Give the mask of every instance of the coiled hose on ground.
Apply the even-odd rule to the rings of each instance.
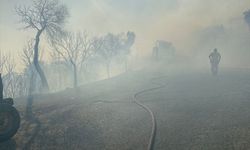
[[[153,111],[147,106],[141,102],[137,99],[138,96],[147,92],[153,91],[159,89],[163,88],[167,85],[164,84],[160,85],[158,84],[160,83],[153,83],[158,85],[160,86],[155,87],[151,88],[140,91],[134,94],[134,102],[141,107],[147,111],[150,115],[152,124],[150,137],[149,140],[147,147],[147,150],[153,150],[155,139],[157,127],[156,125],[156,121]],[[156,80],[164,77],[166,76],[162,76],[160,77],[154,78],[151,80]]]
[[[161,84],[153,81],[163,78],[167,77],[165,76],[161,76],[159,77],[153,78],[151,79],[154,85],[155,84],[159,86],[157,86],[152,88],[146,89],[139,91],[138,92],[134,94],[133,98],[133,102],[137,104],[139,106],[145,110],[150,114],[152,126],[151,128],[151,132],[149,140],[147,146],[147,150],[153,150],[154,145],[155,141],[156,131],[157,127],[156,124],[156,120],[153,111],[147,106],[138,100],[138,96],[139,96],[148,92],[163,88],[167,85],[165,84]],[[127,103],[124,101],[108,101],[99,100],[94,103],[100,102],[107,103]]]

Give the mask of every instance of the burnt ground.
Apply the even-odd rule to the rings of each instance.
[[[52,149],[65,150],[132,150],[145,150],[147,145],[151,127],[150,116],[133,102],[133,95],[137,92],[144,89],[155,87],[159,85],[165,85],[165,87],[154,91],[151,91],[139,96],[138,99],[151,108],[155,115],[157,122],[157,131],[154,149],[159,150],[249,150],[250,148],[250,71],[238,69],[225,69],[216,77],[211,76],[207,71],[198,71],[188,72],[179,70],[178,72],[154,70],[146,70],[127,73],[117,77],[85,85],[75,90],[70,89],[57,93],[46,95],[38,95],[34,97],[33,111],[34,117],[29,120],[24,118],[25,102],[25,98],[16,99],[16,105],[22,116],[22,124],[16,136],[10,141],[0,144],[0,148],[9,149],[17,149],[48,150]]]

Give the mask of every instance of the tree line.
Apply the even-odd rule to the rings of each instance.
[[[110,76],[111,64],[114,59],[118,59],[124,67],[125,72],[127,69],[127,59],[130,53],[131,48],[135,40],[135,33],[131,32],[114,34],[115,33],[109,33],[99,36],[91,36],[85,31],[79,31],[77,32],[65,30],[64,26],[69,18],[69,13],[66,5],[57,0],[34,0],[30,6],[17,6],[15,9],[24,30],[30,30],[35,34],[33,39],[28,40],[19,57],[22,61],[25,67],[24,71],[20,73],[15,72],[16,64],[12,59],[10,54],[8,57],[2,54],[0,56],[0,71],[5,73],[3,79],[5,89],[4,93],[6,96],[13,97],[28,95],[40,91],[46,92],[51,91],[50,86],[54,89],[60,89],[64,85],[57,85],[57,87],[53,84],[49,85],[48,80],[53,80],[53,83],[58,80],[57,84],[64,84],[65,80],[70,80],[71,87],[76,88],[82,79],[82,75],[87,73],[88,65],[96,64],[95,65],[106,67],[105,68],[108,79]],[[42,36],[46,37],[46,42],[50,50],[41,48],[41,38]],[[48,53],[49,50],[51,62],[41,61],[44,52]],[[66,74],[70,74],[66,78]],[[65,79],[69,77],[72,79]]]

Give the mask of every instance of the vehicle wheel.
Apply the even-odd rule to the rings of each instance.
[[[20,116],[17,110],[12,106],[8,104],[0,104],[0,142],[5,141],[9,139],[15,135],[20,125]]]

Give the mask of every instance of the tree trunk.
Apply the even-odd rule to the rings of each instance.
[[[43,89],[43,90],[47,91],[49,90],[49,86],[47,80],[43,71],[41,67],[40,66],[38,58],[39,58],[39,48],[38,48],[40,40],[40,36],[43,30],[39,30],[36,35],[35,43],[34,48],[34,57],[33,62],[37,72],[38,72],[39,75],[42,83]]]
[[[74,81],[74,88],[78,87],[77,86],[77,68],[75,64],[73,63],[72,62],[73,67]]]

